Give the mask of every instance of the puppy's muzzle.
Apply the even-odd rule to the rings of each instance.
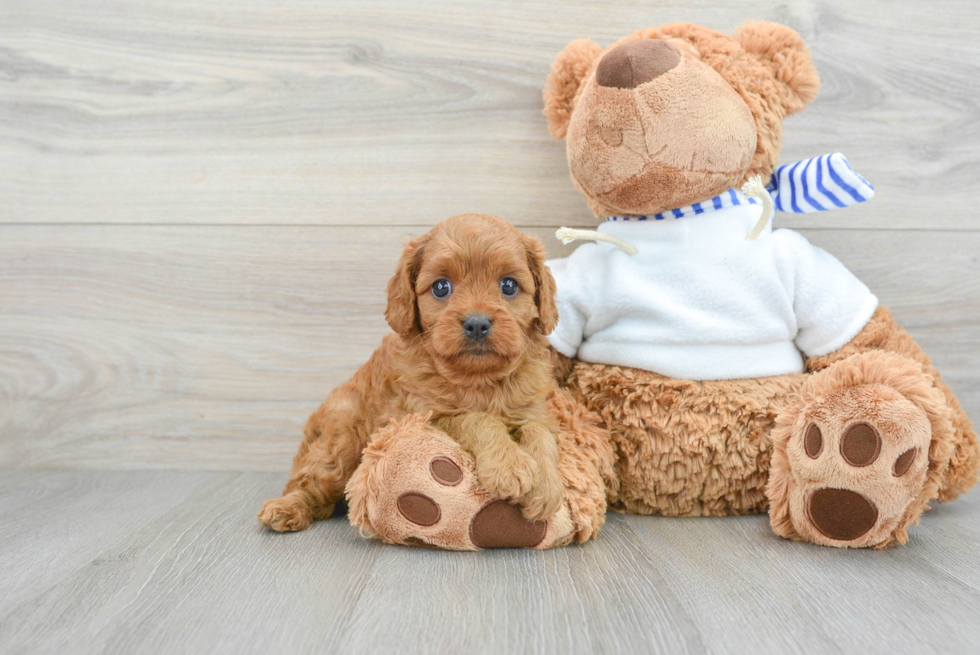
[[[465,334],[468,339],[479,342],[484,340],[489,333],[492,326],[492,322],[489,316],[482,314],[470,314],[465,317],[462,322],[462,326]]]

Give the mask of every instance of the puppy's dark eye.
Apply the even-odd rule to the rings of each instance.
[[[519,285],[515,279],[511,277],[504,277],[500,282],[500,289],[504,296],[509,297],[513,297],[517,295],[520,289]]]
[[[446,299],[452,292],[452,287],[451,283],[448,279],[442,278],[433,283],[432,288],[433,296],[439,299]]]

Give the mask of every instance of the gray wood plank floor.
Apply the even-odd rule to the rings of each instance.
[[[906,547],[880,552],[828,549],[781,540],[771,533],[765,516],[711,519],[676,519],[612,515],[594,543],[545,552],[514,550],[456,553],[388,546],[361,538],[343,517],[317,523],[305,533],[281,535],[262,530],[253,517],[261,501],[278,492],[284,476],[262,472],[0,471],[0,653],[239,653],[243,652],[430,653],[709,653],[917,652],[974,653],[980,636],[980,574],[975,565],[975,545],[980,537],[980,493],[928,512]]]

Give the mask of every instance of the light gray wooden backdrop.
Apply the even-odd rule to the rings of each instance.
[[[783,541],[770,532],[766,516],[693,520],[612,516],[595,543],[553,551],[433,552],[365,542],[343,521],[323,522],[293,537],[268,534],[253,519],[260,502],[279,491],[308,413],[367,357],[384,333],[384,286],[404,242],[450,214],[473,211],[501,214],[561,253],[553,228],[595,224],[568,178],[563,146],[548,137],[539,96],[552,59],[570,40],[588,35],[604,46],[640,27],[684,19],[729,32],[750,16],[786,22],[808,39],[825,85],[814,106],[785,124],[784,162],[842,150],[879,192],[870,204],[821,215],[777,218],[833,253],[865,280],[934,359],[969,412],[980,418],[980,117],[980,5],[974,0],[891,0],[443,2],[432,0],[0,0],[0,653],[43,652],[565,652],[973,652],[980,636],[980,578],[976,569],[980,496],[931,510],[908,546],[881,553],[837,551]]]
[[[356,370],[384,333],[384,287],[402,243],[448,215],[469,211],[496,213],[542,237],[552,253],[561,252],[551,228],[595,223],[568,179],[563,147],[547,134],[539,95],[553,57],[570,40],[587,35],[604,45],[642,26],[687,19],[729,32],[749,16],[790,23],[809,41],[824,84],[814,106],[785,124],[784,162],[840,150],[876,186],[878,197],[862,207],[810,216],[778,218],[778,225],[797,227],[860,275],[932,356],[969,411],[980,416],[980,234],[975,216],[980,195],[977,4],[969,0],[939,3],[794,0],[790,2],[364,2],[112,0],[0,0],[0,467],[168,468],[282,471],[294,452],[302,422],[329,390]]]

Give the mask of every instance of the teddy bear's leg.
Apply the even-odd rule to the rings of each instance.
[[[560,414],[562,428],[559,434],[559,466],[566,491],[565,500],[557,514],[547,521],[529,521],[522,516],[520,507],[493,496],[478,483],[473,456],[445,434],[416,415],[387,426],[375,434],[362,456],[362,461],[347,486],[349,518],[365,534],[389,543],[430,546],[454,550],[476,550],[493,547],[549,548],[591,538],[604,520],[605,494],[603,475],[612,475],[612,453],[606,435],[584,416],[584,411],[559,393],[551,402],[552,410]],[[583,428],[574,434],[569,428]]]
[[[908,333],[894,321],[887,308],[879,307],[870,321],[854,339],[841,349],[827,355],[808,359],[806,364],[809,371],[820,371],[857,353],[879,350],[903,355],[921,364],[924,371],[933,378],[933,383],[943,396],[949,408],[954,431],[953,438],[954,451],[948,468],[941,481],[937,498],[938,502],[949,502],[974,486],[978,480],[978,471],[980,467],[980,450],[976,434],[970,421],[953,392],[945,382],[928,357]]]
[[[772,434],[773,451],[767,490],[772,528],[781,536],[828,546],[881,548],[907,541],[906,530],[936,496],[949,468],[955,437],[951,411],[943,394],[921,364],[903,355],[878,350],[854,354],[808,377],[796,399],[779,414]]]
[[[719,516],[766,512],[769,504],[765,491],[771,452],[771,435],[777,415],[809,376],[802,373],[754,379],[697,382],[670,378],[643,370],[577,361],[567,380],[568,389],[581,404],[593,408],[608,427],[615,454],[615,479],[607,486],[609,506],[612,510],[637,514],[671,516]]]

